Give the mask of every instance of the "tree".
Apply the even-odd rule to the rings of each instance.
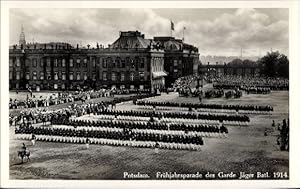
[[[229,64],[228,62],[228,65],[233,66],[242,66],[243,61],[240,59],[236,59],[232,60]]]
[[[243,64],[242,62],[243,66],[247,67],[251,67],[257,64],[256,62],[248,59],[244,59],[246,60],[243,60]]]
[[[279,57],[277,69],[278,76],[288,78],[289,76],[289,61],[286,55],[282,54],[281,55],[280,57]]]
[[[277,51],[275,52],[268,52],[267,55],[266,55],[259,60],[259,63],[262,64],[263,68],[263,70],[262,71],[265,76],[272,77],[286,77],[286,79],[289,75],[289,61],[286,55],[282,54],[281,54]]]

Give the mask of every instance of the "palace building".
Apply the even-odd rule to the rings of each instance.
[[[173,37],[154,37],[154,39],[146,39],[145,36],[138,31],[132,31],[120,32],[119,38],[113,43],[107,47],[97,44],[97,48],[90,48],[89,44],[86,48],[74,47],[67,43],[26,43],[24,30],[22,26],[19,44],[11,46],[9,52],[9,85],[10,89],[25,89],[30,88],[34,90],[71,90],[81,88],[92,88],[96,89],[103,88],[109,88],[146,89],[153,91],[171,86],[171,84],[176,78],[192,74],[197,72],[200,63],[198,49],[195,47]]]

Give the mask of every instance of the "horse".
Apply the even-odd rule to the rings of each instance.
[[[242,96],[242,92],[240,91],[236,91],[236,93],[234,95],[235,98],[240,98]]]
[[[205,96],[206,98],[210,98],[213,97],[213,92],[214,91],[210,90],[205,92]]]
[[[28,150],[25,151],[21,150],[23,151],[18,151],[18,157],[21,157],[22,161],[23,164],[23,160],[25,156],[29,162],[30,160],[30,151]]]
[[[234,92],[233,91],[229,91],[225,93],[225,96],[227,99],[232,97],[234,94]]]

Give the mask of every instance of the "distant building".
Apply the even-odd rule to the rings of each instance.
[[[233,61],[235,59],[240,59],[244,60],[248,59],[249,60],[256,61],[262,57],[258,56],[242,56],[244,57],[238,56],[214,56],[208,55],[206,56],[202,55],[200,56],[200,60],[203,64],[207,64],[208,62],[212,65],[215,64],[224,64],[224,62],[227,63]]]
[[[145,39],[145,36],[138,31],[134,31],[120,32],[119,38],[107,48],[97,44],[97,48],[90,48],[90,46],[84,48],[74,47],[67,43],[26,43],[23,26],[22,28],[19,46],[15,45],[11,46],[9,53],[9,85],[10,89],[25,89],[29,87],[34,90],[59,90],[85,88],[91,87],[96,89],[105,87],[108,88],[148,89],[152,91],[159,89],[163,89],[171,84],[176,78],[191,74],[196,73],[198,69],[199,59],[198,49],[181,41],[174,38],[156,37],[153,39]]]

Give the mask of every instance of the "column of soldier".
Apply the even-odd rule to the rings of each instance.
[[[227,128],[222,124],[215,126],[199,124],[172,123],[174,124],[159,122],[165,117],[175,117],[181,114],[159,114],[155,112],[150,113],[135,111],[120,111],[109,109],[102,103],[93,104],[75,105],[72,107],[61,110],[40,113],[34,112],[26,112],[20,120],[23,124],[16,129],[16,133],[19,138],[30,139],[34,136],[35,139],[40,140],[67,142],[75,142],[80,143],[88,140],[93,143],[114,143],[114,145],[125,145],[151,147],[156,146],[163,148],[181,149],[198,150],[203,143],[202,137],[226,137],[228,132]],[[78,117],[85,114],[108,115],[112,115],[116,118],[113,120],[92,121],[88,120],[84,121],[76,121],[70,117],[74,116]],[[134,121],[118,120],[118,116],[127,115],[131,120],[143,115],[149,121]],[[45,121],[44,117],[48,118],[50,126],[37,125],[37,123]],[[182,114],[181,117],[185,118],[191,114]],[[146,140],[146,144],[141,142]]]
[[[233,89],[238,88],[242,90],[245,90],[247,93],[266,94],[270,93],[271,90],[288,90],[289,88],[289,80],[284,78],[280,78],[260,77],[251,77],[231,76],[225,76],[218,78],[213,86],[218,89]]]

